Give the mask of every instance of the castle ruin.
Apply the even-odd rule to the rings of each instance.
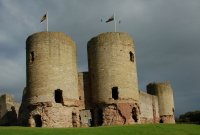
[[[169,82],[154,83],[147,84],[147,92],[139,91],[137,73],[135,51],[135,45],[133,40],[128,33],[114,32],[103,33],[91,39],[87,44],[88,56],[88,72],[77,72],[77,66],[76,43],[68,36],[61,32],[40,32],[29,36],[26,42],[26,69],[27,75],[26,86],[23,93],[22,102],[19,111],[18,124],[23,126],[38,127],[84,127],[108,125],[121,125],[147,123],[175,123],[174,112],[174,106],[173,91]]]
[[[17,125],[18,116],[18,112],[19,110],[20,104],[15,102],[13,96],[6,94],[2,94],[4,95],[0,95],[0,125],[3,126],[1,125],[6,126],[13,126]]]

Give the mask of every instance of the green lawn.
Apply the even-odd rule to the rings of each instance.
[[[151,124],[147,125],[140,125],[120,126],[113,126],[101,127],[81,128],[36,128],[18,127],[0,127],[0,135],[200,135],[200,125],[184,124],[155,124],[149,125]]]

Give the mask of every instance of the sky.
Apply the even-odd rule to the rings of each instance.
[[[146,85],[151,82],[157,82],[170,81],[174,92],[176,115],[195,110],[200,110],[200,34],[200,0],[0,0],[0,94],[7,93],[15,96],[16,101],[21,102],[22,92],[26,84],[25,49],[25,41],[28,36],[36,32],[45,31],[45,23],[40,23],[41,18],[48,10],[49,18],[49,31],[57,31],[64,32],[72,38],[76,42],[78,50],[78,71],[88,71],[87,58],[87,42],[93,37],[104,32],[114,32],[114,27],[113,22],[104,23],[115,12],[117,20],[121,20],[121,24],[117,24],[117,32],[127,32],[134,38],[136,49],[136,54],[139,85],[140,90],[146,90]]]

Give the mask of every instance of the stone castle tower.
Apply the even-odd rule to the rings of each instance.
[[[171,86],[170,83],[166,82],[161,82],[163,83],[151,83],[147,85],[147,93],[157,96],[158,98],[159,111],[160,117],[161,118],[160,121],[162,123],[175,123],[174,114],[175,109],[174,108],[174,104],[173,91]]]
[[[108,125],[122,125],[138,123],[157,123],[161,122],[166,123],[174,123],[174,109],[173,92],[170,85],[168,84],[157,83],[148,85],[147,89],[148,93],[139,91],[136,65],[135,48],[134,42],[129,34],[120,32],[113,32],[103,33],[95,37],[88,41],[88,62],[89,72],[77,72],[77,67],[76,46],[73,40],[65,34],[60,32],[41,32],[29,36],[26,42],[27,83],[23,93],[22,103],[19,112],[19,124],[21,125],[35,127],[82,127]]]
[[[72,122],[72,113],[76,118],[79,114],[78,107],[79,94],[78,93],[78,80],[76,56],[76,46],[73,40],[65,34],[60,32],[41,32],[32,35],[28,37],[26,44],[26,53],[27,75],[27,84],[26,89],[23,96],[23,101],[24,105],[22,114],[21,119],[25,120],[24,124],[32,126],[37,126],[41,125],[49,127],[63,127],[74,126]],[[29,107],[31,109],[24,109]],[[24,115],[28,114],[28,116]]]
[[[96,125],[102,124],[105,125],[114,125],[119,124],[119,125],[135,123],[139,123],[139,98],[138,83],[136,65],[135,50],[134,43],[131,37],[126,33],[108,32],[110,33],[105,33],[101,34],[96,37],[92,38],[88,43],[88,58],[90,78],[91,82],[91,86],[92,100],[94,104],[95,112],[94,111]]]
[[[68,105],[75,104],[72,102],[78,100],[78,84],[77,75],[76,46],[72,39],[63,33],[59,32],[41,32],[30,36],[27,40],[26,48],[27,64],[27,101],[32,104],[39,102],[43,102],[54,101],[57,103],[62,103]]]

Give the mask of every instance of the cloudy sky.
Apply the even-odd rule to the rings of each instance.
[[[180,114],[189,111],[200,109],[200,23],[200,0],[0,0],[0,93],[8,93],[14,95],[17,101],[21,100],[22,91],[25,86],[25,80],[26,76],[25,69],[25,41],[28,36],[36,32],[45,31],[45,23],[40,23],[41,18],[48,9],[49,15],[49,31],[61,31],[70,35],[77,44],[78,50],[78,71],[87,71],[87,57],[86,46],[89,39],[103,32],[113,31],[113,23],[106,24],[101,22],[101,19],[105,20],[111,16],[115,11],[117,19],[121,20],[121,24],[117,25],[117,31],[124,32],[128,32],[134,39],[136,44],[137,62],[139,82],[140,89],[145,90],[145,86],[150,82],[155,81],[170,81],[174,90],[176,114]]]

